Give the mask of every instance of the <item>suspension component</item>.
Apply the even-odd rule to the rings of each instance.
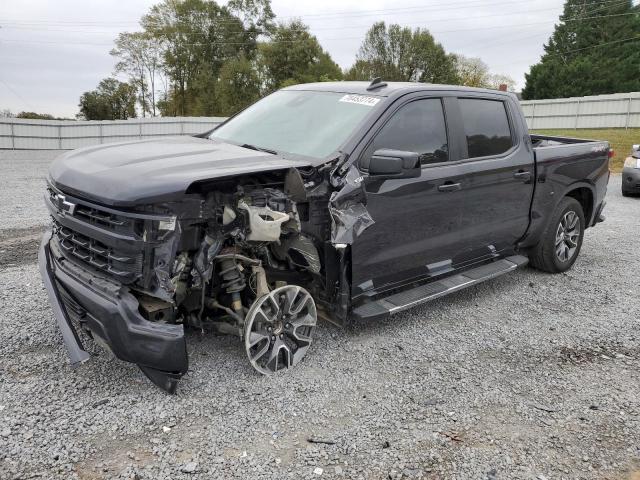
[[[241,269],[241,265],[233,259],[225,259],[220,262],[221,269],[220,274],[222,281],[221,287],[228,293],[231,295],[232,300],[231,307],[236,312],[242,312],[242,306],[240,294],[246,286],[246,281]]]

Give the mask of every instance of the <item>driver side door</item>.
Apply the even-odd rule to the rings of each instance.
[[[354,298],[374,292],[378,293],[424,277],[434,277],[451,272],[454,268],[456,257],[465,248],[459,232],[464,197],[459,187],[461,178],[458,167],[450,162],[459,156],[458,146],[451,144],[445,105],[452,99],[429,97],[406,100],[391,113],[380,120],[359,158],[367,200],[367,209],[375,222],[354,240],[352,247],[352,292]],[[365,168],[374,152],[383,149],[417,152],[421,160],[420,175],[414,178],[394,178],[386,176],[369,175]]]

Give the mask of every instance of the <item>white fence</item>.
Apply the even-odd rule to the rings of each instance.
[[[142,139],[171,135],[194,135],[208,130],[225,119],[224,117],[164,117],[160,118],[144,118],[121,121],[66,121],[15,119],[11,118],[0,119],[0,149],[71,149],[95,144]],[[573,129],[596,128],[640,128],[640,92],[546,100],[522,101],[521,104],[530,129]]]
[[[521,104],[530,129],[574,129],[597,128],[640,128],[640,92],[544,100],[522,101]]]
[[[151,138],[170,135],[192,135],[205,132],[224,120],[224,117],[164,117],[160,118],[143,118],[119,121],[67,121],[0,118],[0,149],[71,149],[95,144]]]

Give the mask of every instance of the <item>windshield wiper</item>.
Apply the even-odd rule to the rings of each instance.
[[[245,143],[245,144],[240,145],[241,147],[263,152],[268,153],[275,155],[279,154],[274,150],[263,148],[253,145]]]

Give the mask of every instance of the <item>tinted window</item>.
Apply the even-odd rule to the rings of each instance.
[[[372,143],[367,149],[365,155],[372,155],[377,149],[392,149],[420,153],[421,164],[443,162],[448,161],[448,147],[443,107],[440,99],[425,99],[412,102],[400,108],[385,125],[377,135]]]
[[[503,102],[479,99],[459,99],[460,106],[463,119],[468,148],[468,154],[470,158],[498,155],[507,151],[512,147],[512,142],[506,109]]]

